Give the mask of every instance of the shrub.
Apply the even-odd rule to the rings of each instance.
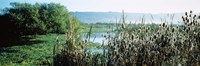
[[[80,24],[78,19],[72,16],[71,15],[67,8],[62,5],[54,3],[48,3],[50,4],[42,3],[44,4],[37,3],[33,4],[23,3],[18,3],[14,2],[9,4],[13,7],[7,8],[6,7],[3,11],[3,14],[0,15],[0,19],[2,20],[0,23],[0,30],[1,30],[0,34],[1,38],[3,41],[9,39],[16,40],[12,38],[20,38],[21,36],[30,35],[34,35],[52,33],[64,33],[71,28],[68,27],[72,24],[75,28],[74,29],[77,33],[80,32],[81,28],[81,24]],[[9,40],[8,42],[10,42]],[[73,23],[70,23],[71,22]]]
[[[67,26],[68,22],[69,24],[70,19],[75,19],[75,18],[71,16],[69,11],[63,6],[59,4],[52,3],[48,4],[41,4],[37,3],[33,5],[26,3],[11,3],[12,8],[8,8],[4,9],[4,13],[5,14],[1,15],[1,19],[3,19],[2,23],[1,21],[2,28],[6,28],[6,30],[10,30],[11,31],[19,34],[20,35],[31,35],[38,34],[55,33],[65,33]],[[12,27],[16,29],[10,29],[10,27],[12,28]],[[76,22],[78,22],[77,20]]]

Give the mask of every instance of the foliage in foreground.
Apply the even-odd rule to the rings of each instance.
[[[0,66],[33,66],[46,65],[51,66],[53,63],[53,46],[54,46],[56,42],[55,38],[58,37],[60,38],[56,39],[59,41],[59,45],[61,46],[66,43],[65,38],[65,34],[58,34],[60,35],[54,34],[49,34],[45,35],[36,35],[22,36],[25,38],[30,40],[26,40],[19,42],[15,43],[19,45],[16,46],[6,47],[1,48],[0,51]],[[87,43],[88,49],[98,48],[100,45],[92,43]],[[58,48],[60,49],[63,47]],[[60,52],[59,50],[58,52]]]
[[[96,66],[128,66],[172,66],[176,65],[191,66],[200,65],[200,54],[199,56],[200,50],[200,20],[200,16],[194,15],[193,14],[191,10],[190,13],[185,12],[185,16],[182,17],[183,23],[182,25],[172,26],[165,22],[159,26],[156,30],[144,24],[140,24],[140,27],[136,30],[132,30],[132,27],[125,23],[124,16],[122,17],[121,26],[118,26],[116,35],[113,37],[109,36],[110,32],[106,32],[108,33],[108,35],[104,37],[108,40],[108,46],[103,48],[104,52],[100,54],[92,54],[84,52],[83,50],[87,50],[86,46],[82,45],[82,43],[75,43],[74,37],[71,37],[67,36],[67,41],[69,41],[64,47],[63,51],[62,52],[59,57],[55,56],[56,60],[61,60],[53,63],[55,64],[62,65],[62,66],[66,65],[71,66],[77,65],[78,66],[89,66],[87,65]],[[76,47],[75,44],[80,44],[80,47]],[[89,38],[85,40],[87,44],[87,41]],[[70,45],[73,48],[69,48]],[[61,59],[57,58],[61,57]]]

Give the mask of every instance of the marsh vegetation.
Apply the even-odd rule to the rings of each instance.
[[[0,50],[0,65],[42,65],[65,66],[175,66],[179,65],[184,66],[196,66],[200,65],[200,16],[192,12],[193,11],[183,13],[182,20],[177,24],[172,24],[173,17],[169,20],[161,20],[161,24],[145,24],[145,18],[142,18],[140,23],[130,23],[126,21],[125,16],[123,11],[122,15],[119,21],[108,23],[97,23],[93,24],[81,23],[77,18],[72,16],[65,7],[59,4],[52,3],[48,4],[41,4],[37,3],[32,5],[25,3],[11,3],[12,7],[4,10],[6,14],[2,14],[0,17],[3,21],[0,25],[2,25],[0,29],[5,31],[0,33],[2,36],[0,42],[1,47]]]
[[[86,45],[87,45],[92,30],[92,26],[91,25],[90,30],[88,33],[89,35],[85,41],[77,43],[77,44],[81,44],[78,46],[74,46],[75,42],[79,42],[74,40],[69,40],[72,42],[68,42],[60,55],[61,58],[60,63],[54,63],[57,64],[74,66],[72,65],[83,66],[87,66],[89,65],[94,66],[98,65],[99,66],[117,66],[115,65],[124,66],[174,66],[178,65],[189,66],[195,66],[199,65],[200,59],[199,52],[200,46],[199,42],[200,36],[199,28],[200,30],[200,24],[199,19],[200,21],[200,17],[199,15],[195,15],[192,11],[188,12],[185,12],[185,16],[182,16],[182,21],[183,23],[175,25],[170,24],[167,20],[163,22],[163,23],[153,27],[150,26],[152,25],[147,25],[142,22],[138,26],[140,27],[136,28],[132,25],[134,24],[129,24],[125,22],[124,16],[122,16],[122,18],[119,24],[116,24],[116,29],[112,29],[113,25],[110,25],[110,29],[112,30],[105,33],[108,33],[102,36],[108,41],[106,42],[102,41],[101,47],[102,45],[103,47],[103,53],[89,53],[83,52],[87,50],[88,50]],[[111,36],[112,32],[116,32],[115,36]],[[70,38],[67,39],[76,39],[73,37],[66,36]],[[70,44],[72,45],[72,48],[69,48]],[[107,45],[104,44],[107,43]]]

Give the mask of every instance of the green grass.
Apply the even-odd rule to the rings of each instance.
[[[53,35],[49,34],[51,35],[44,35],[34,36],[36,37],[32,36],[27,36],[30,37],[35,37],[30,41],[34,41],[38,40],[45,41],[40,43],[29,45],[27,45],[15,46],[3,48],[3,50],[7,51],[11,51],[12,52],[7,52],[1,53],[0,58],[1,58],[0,61],[1,62],[0,65],[32,65],[41,64],[47,61],[48,61],[52,62],[53,52],[53,46],[55,43],[55,39],[56,35]],[[63,40],[61,37],[60,40]]]
[[[53,60],[53,47],[56,43],[55,37],[56,39],[56,34],[49,34],[47,35],[28,36],[25,37],[33,38],[28,42],[24,42],[24,44],[21,44],[18,46],[7,47],[0,49],[0,66],[24,66],[41,65],[39,64],[43,65],[52,64]],[[62,45],[65,43],[65,35],[63,34],[61,35],[59,35],[59,39],[58,39]],[[98,48],[100,47],[96,44],[91,43],[87,45],[89,49],[90,48]],[[39,42],[36,41],[41,41]]]

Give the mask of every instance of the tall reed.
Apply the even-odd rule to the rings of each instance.
[[[188,12],[190,13],[186,12],[182,19],[183,24],[179,25],[177,25],[169,24],[169,22],[165,20],[164,22],[157,27],[152,28],[152,26],[147,26],[149,25],[144,24],[144,18],[142,19],[143,23],[139,24],[139,28],[134,28],[133,24],[127,24],[127,23],[124,17],[124,13],[122,13],[122,19],[119,24],[115,24],[117,25],[116,29],[115,36],[111,36],[111,32],[107,32],[107,35],[105,35],[105,39],[108,40],[106,47],[103,40],[102,46],[104,51],[103,53],[95,54],[87,53],[87,48],[86,44],[87,44],[90,38],[89,39],[92,29],[92,27],[90,27],[90,31],[88,32],[87,39],[84,41],[85,42],[75,39],[79,37],[74,36],[73,31],[74,30],[66,32],[66,43],[61,54],[61,62],[58,63],[62,65],[63,66],[95,66],[93,65],[102,66],[175,66],[179,65],[188,66],[196,66],[200,65],[200,26],[200,16],[195,15],[192,11]],[[107,52],[104,50],[108,50]],[[73,25],[72,28],[70,29],[73,29]]]

